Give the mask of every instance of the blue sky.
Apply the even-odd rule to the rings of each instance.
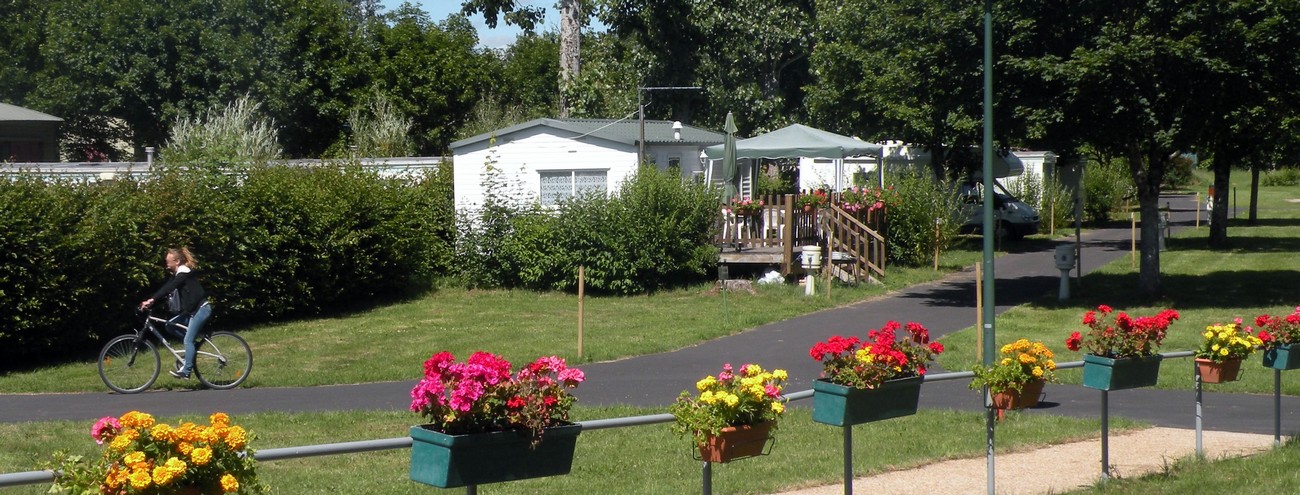
[[[512,43],[520,32],[518,28],[499,22],[496,29],[488,29],[481,16],[471,17],[471,22],[478,28],[480,43],[484,46],[498,48]],[[462,2],[458,0],[408,0],[429,14],[431,21],[441,21],[452,13],[459,12]],[[538,32],[553,31],[558,31],[558,16],[555,11],[555,0],[522,0],[522,4],[546,9],[546,20],[543,25],[538,27]],[[386,12],[394,10],[403,3],[403,0],[382,0],[381,3],[384,7]]]

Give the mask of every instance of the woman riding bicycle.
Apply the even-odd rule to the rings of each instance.
[[[169,371],[172,376],[188,380],[193,369],[196,352],[195,342],[211,312],[211,307],[208,303],[205,290],[194,271],[197,267],[197,263],[187,247],[169,249],[165,257],[166,268],[175,274],[148,299],[140,303],[140,309],[145,310],[164,297],[170,297],[169,306],[176,315],[167,322],[167,327],[170,331],[176,325],[184,325],[188,328],[184,335],[185,358],[181,369]]]

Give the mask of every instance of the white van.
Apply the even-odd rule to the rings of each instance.
[[[1015,240],[1037,233],[1040,227],[1041,219],[1038,211],[1010,194],[998,181],[994,180],[994,221],[1004,237]],[[962,201],[962,216],[965,220],[961,231],[967,233],[981,233],[983,224],[983,182],[971,180],[960,184],[958,194]]]

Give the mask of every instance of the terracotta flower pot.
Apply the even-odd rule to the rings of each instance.
[[[1216,362],[1208,359],[1198,358],[1194,360],[1198,369],[1202,383],[1222,383],[1236,381],[1240,370],[1240,366],[1242,362],[1242,358],[1231,359],[1220,362]]]
[[[1022,389],[1018,391],[1012,388],[996,393],[992,395],[992,408],[1009,410],[1029,408],[1036,406],[1039,402],[1040,397],[1045,384],[1044,380],[1033,380],[1022,385]]]
[[[753,425],[730,426],[722,429],[718,435],[710,435],[704,444],[698,446],[700,460],[716,463],[724,463],[740,459],[766,454],[765,449],[769,444],[771,437],[771,431],[775,423],[769,421]]]

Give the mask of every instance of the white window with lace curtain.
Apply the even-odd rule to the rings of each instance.
[[[607,170],[569,170],[565,171],[540,171],[540,201],[542,205],[555,205],[562,201],[591,192],[607,193],[608,189]]]

